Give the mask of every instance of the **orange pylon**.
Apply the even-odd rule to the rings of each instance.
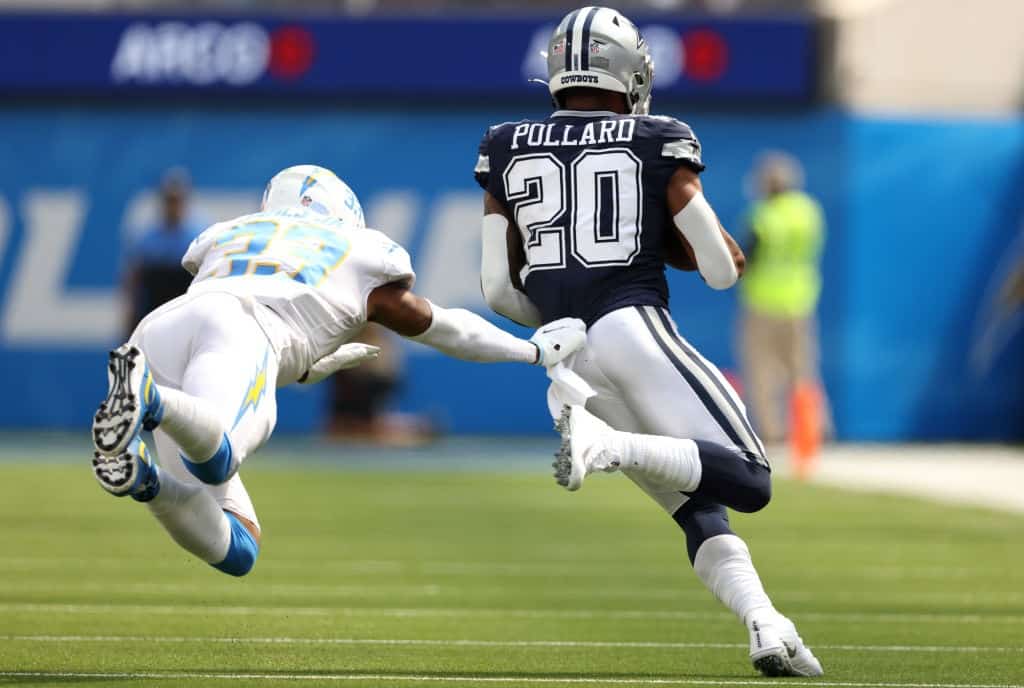
[[[816,384],[809,382],[801,382],[795,387],[791,399],[790,428],[790,442],[793,468],[797,479],[807,480],[816,468],[823,435],[823,404],[822,393]]]

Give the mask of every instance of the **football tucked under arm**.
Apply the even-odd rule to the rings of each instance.
[[[698,269],[695,255],[692,247],[681,232],[676,231],[674,232],[666,232],[664,249],[665,253],[665,262],[670,266],[678,270],[691,272]]]
[[[713,289],[726,289],[735,284],[745,265],[745,259],[739,246],[722,226],[703,194],[700,182],[695,172],[682,168],[673,175],[668,187],[668,202],[674,225],[678,231],[675,248],[666,247],[666,258],[669,264],[684,270],[697,269],[706,283]]]

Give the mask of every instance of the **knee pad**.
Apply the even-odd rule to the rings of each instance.
[[[700,492],[703,496],[737,511],[748,513],[758,511],[767,505],[771,497],[771,472],[769,467],[752,454],[712,442],[694,440],[700,452],[703,471],[700,488]]]
[[[183,463],[189,472],[205,484],[218,485],[227,481],[234,472],[233,459],[233,452],[230,440],[226,432],[219,447],[212,457],[202,462],[193,461],[183,454],[181,456]]]
[[[259,552],[259,546],[253,536],[235,515],[229,512],[223,512],[229,521],[231,530],[231,538],[228,552],[224,560],[218,563],[210,564],[215,568],[230,575],[238,577],[244,576],[253,568]]]
[[[723,505],[706,501],[698,497],[692,498],[676,511],[672,517],[682,529],[686,535],[688,555],[692,564],[700,547],[706,540],[718,535],[733,534],[729,524],[727,510]]]
[[[771,473],[768,467],[758,463],[750,462],[750,469],[751,480],[748,487],[744,492],[742,504],[737,505],[737,510],[746,513],[751,513],[759,511],[768,505],[771,499]]]

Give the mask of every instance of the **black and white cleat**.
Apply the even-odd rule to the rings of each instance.
[[[100,486],[110,494],[120,497],[131,495],[144,501],[154,496],[158,490],[158,475],[149,457],[146,446],[140,439],[136,439],[125,452],[113,457],[109,457],[96,452],[92,460],[93,474]]]
[[[138,348],[129,344],[125,344],[110,352],[108,368],[108,394],[95,413],[92,426],[92,437],[96,452],[107,457],[115,457],[125,452],[142,428],[151,429],[159,421],[160,405],[159,392],[150,372],[144,355]]]

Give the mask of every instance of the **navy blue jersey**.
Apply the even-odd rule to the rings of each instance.
[[[668,306],[668,290],[664,272],[666,233],[676,231],[665,200],[668,181],[681,164],[697,172],[704,170],[699,143],[688,125],[670,117],[592,112],[558,111],[544,121],[509,122],[491,127],[482,139],[476,171],[477,182],[507,208],[522,234],[527,263],[521,275],[525,291],[547,322],[562,317],[578,317],[590,324],[615,309],[635,305]]]

